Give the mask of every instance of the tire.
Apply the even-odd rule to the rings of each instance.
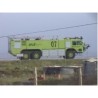
[[[23,53],[23,58],[22,56],[21,60],[26,60],[30,59],[30,56],[29,51],[23,51],[20,53]]]
[[[75,56],[75,51],[73,50],[68,50],[66,53],[66,59],[73,59]]]
[[[31,54],[31,58],[34,59],[40,59],[41,55],[41,52],[39,51],[33,51]]]

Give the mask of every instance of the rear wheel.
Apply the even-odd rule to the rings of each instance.
[[[75,56],[75,51],[73,50],[68,50],[66,53],[66,58],[69,59],[73,59]]]
[[[41,55],[41,52],[39,51],[33,51],[31,54],[31,58],[34,59],[40,59]]]
[[[30,53],[27,51],[22,51],[23,57],[20,58],[26,60],[30,59]]]

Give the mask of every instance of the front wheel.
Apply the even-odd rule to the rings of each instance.
[[[75,56],[75,51],[73,50],[68,50],[66,53],[66,59],[73,59]]]

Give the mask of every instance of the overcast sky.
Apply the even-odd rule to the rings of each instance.
[[[96,23],[97,21],[97,14],[95,13],[0,13],[0,36],[4,36],[18,34],[33,32],[43,30],[53,29],[57,28],[61,28],[71,26],[87,24],[92,23]],[[97,25],[88,25],[90,26],[85,26],[77,28],[66,29],[64,30],[52,31],[48,32],[34,33],[29,34],[29,36],[43,36],[45,38],[50,37],[54,37],[59,36],[60,38],[67,37],[78,37],[83,36],[84,40],[88,45],[89,43],[91,47],[86,51],[82,57],[83,59],[83,56],[96,57],[97,55]],[[0,58],[9,58],[8,49],[8,41],[6,37],[2,38],[0,38]],[[21,35],[24,36],[26,35]]]

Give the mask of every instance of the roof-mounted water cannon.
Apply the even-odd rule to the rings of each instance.
[[[82,40],[83,38],[81,35],[80,39]]]

